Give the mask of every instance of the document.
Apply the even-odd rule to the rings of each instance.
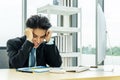
[[[35,67],[30,67],[18,68],[17,71],[31,73],[38,73],[45,72],[58,73],[72,72],[80,72],[84,71],[89,70],[89,67],[61,67],[63,68],[59,67],[49,67],[41,66],[37,66]]]

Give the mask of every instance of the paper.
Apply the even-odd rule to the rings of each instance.
[[[85,66],[83,67],[65,67],[63,68],[67,71],[65,72],[82,72],[90,69],[88,68],[90,67]]]

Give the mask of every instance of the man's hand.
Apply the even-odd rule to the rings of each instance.
[[[27,41],[28,39],[31,43],[32,42],[33,36],[33,29],[29,28],[26,28],[25,30],[25,34],[27,38]]]
[[[48,43],[52,35],[52,31],[51,30],[47,30],[45,38],[45,39]]]

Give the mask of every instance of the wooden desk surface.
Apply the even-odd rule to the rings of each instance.
[[[106,72],[102,71],[90,71],[90,70],[78,73],[70,72],[66,72],[62,74],[54,73],[47,72],[39,73],[31,73],[19,72],[14,69],[0,69],[0,79],[3,80],[120,80],[120,72],[116,71],[115,72],[109,71],[104,71]]]

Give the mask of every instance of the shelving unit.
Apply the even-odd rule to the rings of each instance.
[[[57,40],[56,43],[58,47],[59,51],[60,49],[60,55],[63,57],[61,58],[65,58],[68,57],[66,58],[75,57],[77,58],[77,66],[80,66],[81,62],[81,52],[72,52],[72,42],[71,38],[72,40],[70,33],[77,33],[81,32],[81,29],[77,27],[70,27],[69,24],[69,16],[75,14],[81,13],[81,9],[80,8],[72,7],[59,6],[53,5],[48,4],[48,5],[41,7],[37,9],[37,14],[42,14],[40,13],[44,14],[48,14],[47,15],[49,19],[51,14],[58,15],[63,15],[65,18],[65,25],[63,26],[55,26],[50,29],[55,33],[59,33],[58,34],[58,37],[54,40]],[[80,20],[82,20],[81,17],[80,15]],[[62,35],[59,34],[60,33],[62,33]],[[65,66],[67,65],[62,65]],[[65,33],[65,37],[64,35]],[[80,44],[81,46],[81,43]],[[63,62],[64,64],[64,61]]]
[[[68,27],[70,28],[66,27],[52,27],[51,30],[56,33],[73,33],[80,32],[80,28],[76,28]]]

